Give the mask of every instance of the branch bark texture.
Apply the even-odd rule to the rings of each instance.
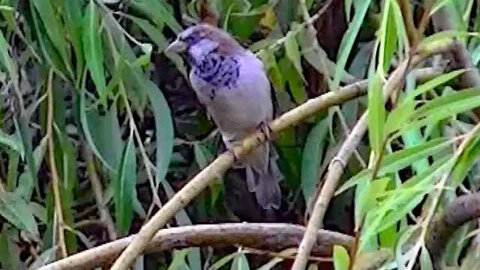
[[[161,230],[155,236],[147,245],[145,251],[149,253],[192,247],[211,246],[219,248],[227,246],[240,245],[257,249],[273,251],[280,251],[290,247],[294,247],[298,245],[305,231],[305,227],[297,225],[277,223],[264,224],[260,223],[231,223],[233,224],[201,225],[185,226]],[[58,261],[43,267],[39,270],[67,270],[90,269],[108,264],[122,252],[134,239],[135,235],[93,248]],[[332,256],[333,245],[341,245],[349,249],[352,247],[354,239],[350,236],[338,233],[322,230],[320,230],[317,235],[316,243],[313,250],[313,254],[320,256]]]

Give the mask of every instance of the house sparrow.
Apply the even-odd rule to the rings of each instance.
[[[184,54],[191,68],[190,77],[191,84],[201,103],[206,107],[209,114],[217,124],[227,149],[231,149],[244,138],[260,127],[267,131],[266,126],[273,116],[273,107],[270,86],[263,64],[253,53],[245,49],[233,38],[226,32],[208,24],[200,24],[189,28],[179,34],[176,40],[166,50]],[[278,209],[281,202],[281,193],[278,181],[280,177],[275,162],[270,144],[264,144],[242,159],[241,166],[246,168],[246,178],[249,191],[254,192],[257,202],[265,209]]]

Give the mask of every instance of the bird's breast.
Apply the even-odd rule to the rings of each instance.
[[[253,130],[263,121],[271,119],[273,111],[270,93],[270,85],[262,66],[256,58],[252,55],[247,57],[240,57],[228,59],[224,58],[221,65],[213,59],[211,63],[205,63],[205,66],[200,66],[193,69],[190,75],[192,86],[196,92],[200,100],[206,107],[222,133],[226,137],[230,139],[240,138],[249,133]],[[208,71],[207,67],[218,66]]]

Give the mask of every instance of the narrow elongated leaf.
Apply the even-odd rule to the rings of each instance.
[[[404,100],[401,104],[388,114],[388,117],[385,126],[385,133],[387,136],[392,133],[400,129],[408,124],[410,119],[414,112],[416,103],[412,100]]]
[[[6,134],[1,130],[0,131],[0,144],[8,147],[15,151],[23,156],[24,155],[24,151],[22,143],[19,139],[14,136]]]
[[[18,231],[10,226],[5,223],[0,234],[0,259],[2,263],[2,269],[27,269],[21,259],[21,250],[17,243],[18,235]]]
[[[84,53],[88,69],[97,89],[101,102],[105,103],[108,94],[107,92],[105,74],[104,72],[103,47],[101,35],[100,20],[94,0],[91,0],[86,9],[86,13],[83,19],[83,45]]]
[[[117,230],[123,235],[127,234],[131,225],[133,214],[133,205],[134,195],[136,195],[135,188],[136,188],[137,168],[135,148],[133,141],[133,132],[129,138],[124,150],[123,155],[115,184],[114,200],[115,204],[115,213]]]
[[[137,10],[145,14],[158,25],[160,26],[164,23],[169,26],[171,30],[178,34],[182,29],[181,27],[173,15],[173,9],[169,4],[164,1],[158,0],[133,0],[127,2],[127,6],[128,5]]]
[[[299,47],[296,38],[295,34],[294,34],[290,31],[289,33],[288,31],[285,41],[285,48],[286,54],[289,59],[297,70],[299,74],[302,74],[301,60],[300,55]]]
[[[348,252],[345,247],[337,245],[335,245],[333,251],[333,256],[334,266],[335,270],[348,270],[349,268],[350,262],[350,258]]]
[[[456,70],[439,76],[426,82],[419,86],[413,91],[408,94],[405,99],[405,103],[412,100],[416,97],[427,92],[432,90],[441,85],[453,79],[466,72],[468,70],[462,69],[460,70]]]
[[[385,115],[386,115],[384,103],[383,92],[383,80],[381,74],[377,72],[370,80],[369,84],[368,99],[368,122],[370,145],[377,156],[382,151],[383,143],[385,139],[384,131],[385,121]]]
[[[54,8],[49,0],[36,0],[32,2],[32,3],[37,11],[45,27],[47,34],[53,45],[60,55],[63,60],[63,64],[67,67],[67,70],[71,71],[70,66],[70,60],[67,51],[67,41],[66,43],[63,27],[56,14]]]
[[[33,27],[38,37],[38,39],[43,56],[48,64],[64,79],[67,79],[64,73],[66,68],[65,67],[63,61],[61,57],[55,48],[52,42],[48,37],[49,36],[44,34],[45,30],[45,26],[41,22],[41,20],[35,9],[33,5],[30,5],[30,9],[32,16],[33,23]]]
[[[429,102],[417,110],[412,117],[414,120],[404,127],[404,131],[411,128],[418,128],[443,119],[448,118],[467,111],[471,110],[480,106],[480,91],[477,89],[473,89],[469,90],[465,90],[441,97]]]
[[[75,54],[76,72],[77,80],[81,79],[81,73],[83,72],[85,59],[83,54],[82,35],[82,16],[81,1],[64,1],[64,11],[65,28],[68,33],[67,37],[72,45]]]
[[[265,67],[265,69],[267,72],[275,90],[278,91],[284,91],[285,88],[284,83],[284,79],[281,72],[280,71],[275,57],[270,51],[266,50],[262,50],[259,54],[260,57],[264,63]]]
[[[312,194],[316,184],[319,178],[319,172],[320,166],[322,162],[323,153],[327,142],[328,128],[328,119],[326,118],[316,124],[310,132],[308,136],[304,147],[302,159],[301,170],[301,183],[302,191],[306,202],[308,202]]]
[[[391,62],[391,60],[395,52],[396,47],[397,43],[397,32],[395,22],[395,16],[393,10],[392,0],[386,0],[384,6],[382,23],[381,30],[380,47],[379,58],[380,56],[379,64],[383,74],[387,73]]]
[[[147,20],[131,16],[128,16],[133,22],[139,26],[158,47],[160,51],[163,51],[168,47],[169,43],[161,32],[161,29],[158,28],[153,25]]]
[[[304,81],[289,59],[283,58],[279,61],[278,66],[282,75],[286,80],[288,82],[289,88],[291,95],[296,103],[300,104],[304,102],[308,99],[308,96],[304,86]]]
[[[122,150],[124,147],[121,138],[121,134],[116,107],[115,105],[112,105],[105,115],[102,115],[94,108],[87,110],[84,94],[81,94],[80,117],[84,133],[88,143],[91,148],[97,156],[109,170],[114,171],[118,170],[118,169],[122,154]],[[115,177],[110,178],[114,179]]]
[[[423,270],[433,270],[433,264],[428,250],[423,246],[422,247],[420,257],[420,269]]]
[[[10,48],[2,32],[0,30],[0,63],[4,69],[8,72],[9,76],[12,76],[13,68],[13,63],[9,52]]]
[[[414,147],[398,151],[386,156],[383,160],[379,173],[379,176],[384,175],[388,173],[395,172],[408,166],[418,160],[423,159],[441,152],[451,147],[452,142],[448,142],[443,138],[438,138]],[[363,179],[367,178],[371,178],[372,170],[368,169],[363,171],[351,178],[339,188],[336,192],[337,195],[354,186]]]
[[[36,178],[35,177],[40,169],[42,161],[43,161],[45,153],[47,149],[47,143],[48,141],[46,136],[40,142],[33,152],[33,162],[34,166],[33,167],[36,171],[30,173],[30,167],[27,166],[27,170],[22,173],[19,178],[17,188],[15,189],[15,193],[18,194],[26,200],[30,200],[34,188],[36,183]],[[38,183],[37,185],[37,191],[39,191]]]
[[[173,150],[173,139],[174,135],[170,109],[167,102],[159,88],[151,81],[143,78],[143,75],[138,75],[138,79],[141,87],[146,91],[152,108],[155,119],[156,145],[156,153],[157,181],[162,181],[166,175],[172,154]]]
[[[477,136],[464,151],[458,160],[452,172],[452,186],[456,187],[463,182],[463,181],[468,174],[472,166],[477,162],[478,162],[478,158],[480,154],[480,136]]]
[[[232,265],[230,269],[233,270],[250,270],[249,262],[248,261],[245,255],[245,254],[242,253],[234,259]]]
[[[25,201],[18,195],[14,193],[5,192],[0,194],[0,214],[8,221],[13,225],[19,229],[27,232],[36,237],[40,236],[39,235],[38,228],[31,209]]]
[[[354,43],[364,19],[370,6],[371,0],[366,0],[364,1],[358,1],[358,5],[356,5],[356,12],[345,34],[342,39],[340,46],[339,53],[337,59],[337,64],[333,84],[335,89],[338,87],[341,77],[351,51],[353,47]]]
[[[25,158],[30,178],[33,184],[37,179],[37,171],[40,166],[36,166],[33,152],[32,139],[32,134],[31,130],[28,126],[28,120],[21,116],[18,121],[14,121],[16,127],[19,133],[19,136],[21,139],[25,153]]]

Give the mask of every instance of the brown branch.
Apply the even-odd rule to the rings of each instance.
[[[307,228],[305,235],[299,247],[297,257],[292,267],[293,270],[301,270],[305,269],[307,263],[307,259],[309,255],[315,239],[316,231],[323,226],[323,219],[330,202],[338,185],[340,179],[351,156],[363,137],[367,129],[368,110],[366,111],[359,120],[335,157],[331,161],[326,177],[313,209]],[[406,74],[410,67],[419,63],[431,55],[451,50],[453,40],[440,44],[429,44],[419,49],[418,53],[402,62],[398,67],[391,75],[384,87],[384,95],[386,101],[393,92],[397,91],[403,84]]]
[[[451,51],[451,58],[454,69],[459,68],[465,68],[469,70],[463,74],[460,78],[460,86],[464,88],[476,87],[480,87],[480,74],[477,68],[473,64],[471,57],[468,52],[465,46],[462,42],[455,42],[455,44]],[[432,19],[434,27],[436,31],[441,31],[456,30],[454,22],[452,21],[455,16],[452,11],[448,6],[443,8],[442,8],[433,14]]]
[[[116,261],[112,269],[117,270],[128,268],[137,256],[141,253],[157,231],[162,228],[175,213],[182,209],[220,175],[222,174],[233,165],[234,157],[232,153],[228,152],[222,154],[208,166],[198,174],[154,215],[150,221],[143,226],[134,240]],[[286,113],[271,122],[269,125],[273,133],[277,133],[290,127],[296,125],[320,111],[328,108],[332,106],[341,104],[346,101],[365,94],[367,83],[365,80],[345,87],[337,91],[328,93],[310,100]],[[244,139],[242,144],[233,149],[236,156],[240,159],[255,148],[266,141],[265,135],[259,131]]]
[[[88,176],[92,186],[96,203],[99,213],[100,219],[106,228],[110,240],[115,240],[117,237],[113,221],[111,217],[108,209],[105,204],[103,194],[103,190],[101,182],[96,171],[95,166],[93,155],[91,151],[86,144],[83,144],[82,151],[83,149],[83,154],[86,164]]]
[[[443,254],[446,243],[453,233],[461,226],[467,222],[475,219],[480,218],[480,193],[474,193],[476,194],[466,195],[456,198],[448,207],[443,214],[435,218],[427,235],[426,240],[426,246],[429,251],[433,262],[440,262]],[[439,269],[437,265],[435,269]]]
[[[413,10],[408,0],[397,0],[398,3],[400,7],[403,19],[405,23],[405,26],[409,42],[411,46],[411,47],[416,48],[419,42],[419,35],[414,23],[413,16]]]
[[[303,226],[288,224],[276,223],[233,223],[231,224],[201,225],[185,226],[161,230],[156,235],[147,245],[145,251],[150,253],[192,247],[212,246],[218,248],[237,245],[263,250],[280,251],[290,247],[294,247],[298,245],[305,230]],[[59,270],[90,269],[106,265],[110,262],[117,256],[135,239],[135,235],[102,245],[71,256],[48,265],[44,266],[39,270]],[[332,250],[334,245],[341,245],[350,250],[354,240],[351,236],[329,231],[320,230],[317,235],[316,244],[313,250],[313,254],[326,257],[332,256]]]

